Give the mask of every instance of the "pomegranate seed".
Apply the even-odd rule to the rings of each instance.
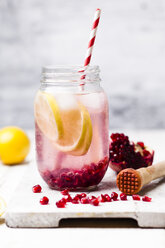
[[[118,199],[118,194],[116,192],[112,192],[111,195],[111,199],[114,199],[112,200],[117,201],[118,200],[117,197]]]
[[[65,197],[66,201],[67,202],[72,202],[72,198],[69,193],[66,199]]]
[[[84,193],[80,193],[82,194],[78,194],[75,196],[75,200],[76,199],[80,201],[83,197],[86,197],[86,194]]]
[[[88,204],[89,202],[88,198],[84,197],[81,199],[81,203],[84,204]]]
[[[123,193],[120,194],[120,199],[123,200],[127,200],[127,195]]]
[[[83,198],[87,196],[87,194],[85,193],[81,193],[81,198]]]
[[[137,142],[137,144],[143,148],[144,148],[144,143],[142,142]]]
[[[43,205],[47,205],[49,201],[49,199],[45,196],[40,200],[40,204]]]
[[[103,177],[108,167],[109,159],[109,157],[105,157],[97,163],[92,163],[88,165],[84,165],[84,167],[80,170],[76,170],[62,169],[57,172],[58,171],[51,171],[47,170],[42,173],[43,178],[51,188],[56,189],[61,189],[64,194],[66,193],[65,189],[70,189],[85,188],[99,184]],[[81,193],[84,194],[86,193]]]
[[[106,202],[111,202],[111,197],[107,194],[105,194],[104,197]]]
[[[69,190],[66,189],[60,192],[62,193],[60,194],[64,195],[68,195],[69,194]]]
[[[61,202],[66,203],[67,202],[66,198],[62,198],[61,201]]]
[[[32,187],[33,194],[34,193],[40,193],[42,189],[40,185],[36,185]]]
[[[60,200],[56,202],[56,206],[59,208],[65,208],[66,203],[63,201]]]
[[[99,195],[101,196],[97,196],[99,197],[97,198],[99,202],[106,202],[106,200],[103,194]]]
[[[81,199],[79,195],[78,194],[73,198],[72,202],[73,200],[76,201],[80,201]]]
[[[138,195],[132,195],[133,200],[141,201],[140,200],[140,196]]]
[[[72,203],[75,204],[79,204],[79,200],[73,198]]]
[[[97,198],[90,201],[91,206],[92,205],[97,206],[99,205],[99,200]]]
[[[147,202],[151,202],[152,198],[148,197],[149,196],[144,196],[142,199],[142,200]]]
[[[94,196],[89,196],[88,199],[90,201],[94,200],[95,199],[97,198]]]

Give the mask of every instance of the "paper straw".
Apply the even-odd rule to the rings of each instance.
[[[93,22],[91,31],[89,40],[88,47],[87,49],[84,63],[84,67],[89,65],[91,60],[93,48],[94,46],[96,35],[97,30],[100,18],[101,11],[100,9],[96,9]],[[82,75],[81,78],[82,80],[85,79],[85,75]],[[81,82],[80,86],[83,86],[84,84],[85,83]]]
[[[96,34],[100,18],[101,10],[99,9],[97,9],[95,13],[92,27],[90,35],[89,44],[88,42],[88,47],[85,58],[84,66],[88,66],[90,63],[91,58],[94,45]]]

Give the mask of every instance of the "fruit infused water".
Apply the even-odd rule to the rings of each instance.
[[[35,98],[34,109],[35,117],[36,139],[36,153],[38,168],[41,175],[50,188],[57,189],[67,189],[72,190],[89,189],[98,185],[104,176],[108,166],[109,158],[109,140],[108,129],[109,125],[108,108],[108,103],[107,98],[103,90],[100,86],[99,68],[92,66],[85,70],[85,84],[82,91],[79,81],[82,73],[80,68],[74,67],[66,68],[60,67],[56,68],[48,67],[43,69],[43,75],[41,87]]]

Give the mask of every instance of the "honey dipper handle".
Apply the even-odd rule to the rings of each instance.
[[[142,186],[150,182],[155,179],[165,176],[165,161],[163,161],[153,165],[146,168],[141,168],[137,170],[140,174],[142,182]]]

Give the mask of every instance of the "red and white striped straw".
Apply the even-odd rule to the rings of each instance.
[[[88,42],[88,47],[85,58],[84,66],[88,66],[90,63],[91,58],[93,49],[96,36],[96,34],[100,18],[101,11],[100,9],[96,9],[95,13],[92,27],[90,35],[89,44]]]
[[[93,22],[91,31],[90,36],[90,37],[87,50],[86,53],[84,64],[84,67],[89,65],[90,63],[91,58],[93,49],[96,36],[96,34],[100,18],[101,11],[100,9],[96,9]],[[84,82],[81,81],[80,86],[83,88],[81,88],[83,91],[84,87],[83,89]],[[85,79],[85,75],[82,75],[81,78],[81,80]]]

